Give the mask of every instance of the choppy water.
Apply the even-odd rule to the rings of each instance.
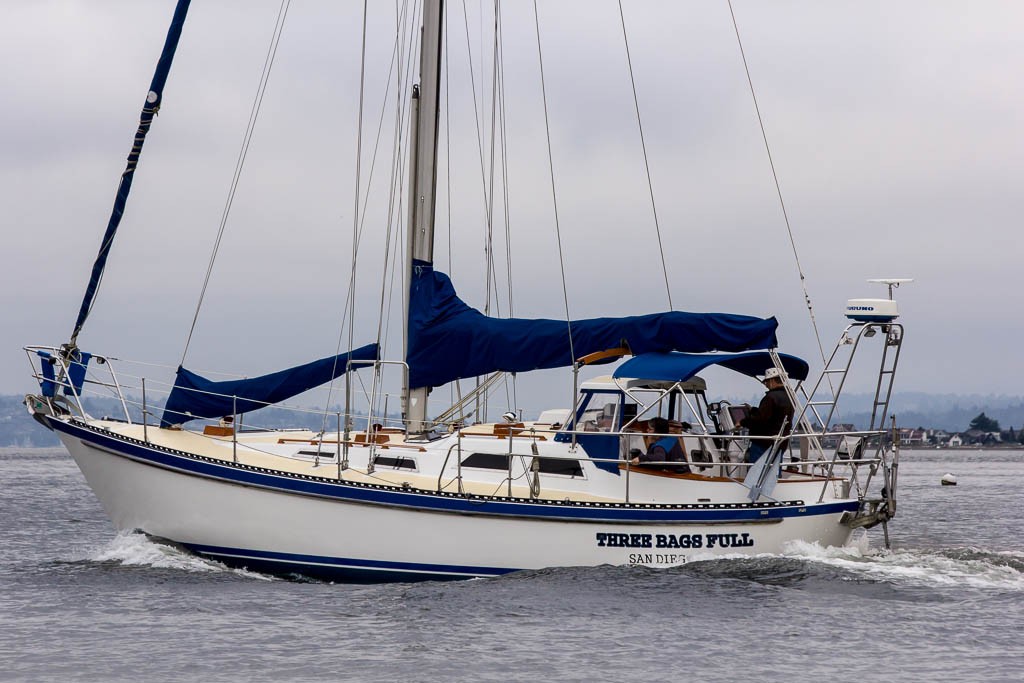
[[[860,681],[1021,681],[1024,671],[1024,452],[905,451],[901,466],[899,514],[892,527],[893,551],[881,551],[880,529],[845,550],[797,544],[786,555],[709,560],[667,570],[632,568],[554,569],[455,583],[344,585],[290,582],[223,567],[133,534],[116,535],[69,457],[61,451],[0,452],[0,680],[234,681],[239,680],[478,681]],[[947,471],[958,475],[958,487],[941,487],[938,478]]]

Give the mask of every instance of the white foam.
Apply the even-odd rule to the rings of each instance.
[[[845,547],[823,547],[815,543],[796,541],[788,545],[785,556],[806,559],[879,580],[888,580],[903,584],[930,586],[964,587],[1024,591],[1024,573],[1012,567],[978,558],[953,558],[936,551],[910,550],[888,551],[870,549],[864,541]],[[974,553],[1015,557],[1021,557],[1021,553],[988,553],[982,550],[968,549]]]
[[[889,551],[871,548],[866,534],[859,534],[845,547],[827,547],[804,541],[793,541],[786,544],[784,552],[780,554],[716,554],[705,551],[692,555],[689,562],[730,559],[773,558],[787,558],[798,559],[838,568],[849,574],[906,586],[939,587],[952,587],[1024,591],[1024,572],[999,560],[1005,559],[1024,560],[1024,551],[988,551],[976,548],[967,548],[936,550],[908,550]],[[961,552],[975,557],[950,557]]]
[[[851,541],[850,545],[841,548],[829,547],[823,547],[818,544],[799,541],[788,542],[785,546],[785,553],[756,553],[730,552],[717,552],[705,549],[695,551],[688,556],[688,563],[729,559],[744,559],[759,558],[763,559],[780,558],[792,558],[808,560],[816,560],[834,557],[843,558],[851,556],[864,557],[870,556],[876,552],[870,549],[866,534],[860,534]]]
[[[143,534],[135,532],[119,532],[108,544],[90,553],[88,559],[99,562],[117,562],[126,566],[146,566],[161,569],[171,569],[192,572],[229,572],[250,578],[272,580],[271,577],[249,571],[232,569],[218,562],[208,560],[171,546],[155,542]]]

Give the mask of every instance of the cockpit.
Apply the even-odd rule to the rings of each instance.
[[[647,354],[635,357],[619,366],[614,375],[595,378],[581,384],[578,405],[556,438],[560,440],[576,439],[602,469],[618,468],[623,461],[676,472],[722,476],[741,476],[745,469],[742,465],[746,444],[736,431],[751,409],[746,405],[734,405],[724,400],[708,401],[706,382],[696,372],[711,365],[721,365],[754,378],[774,362],[766,351],[739,354]],[[807,363],[795,357],[778,354],[779,361],[795,380],[806,378]],[[672,467],[665,461],[651,462],[650,453],[656,442],[664,453],[674,452]],[[652,379],[630,378],[631,371],[656,377]]]

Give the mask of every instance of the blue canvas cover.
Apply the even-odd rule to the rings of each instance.
[[[81,395],[82,389],[87,371],[88,364],[92,354],[76,350],[76,354],[68,363],[68,376],[64,378],[67,383],[63,389],[63,393],[68,396]],[[35,353],[41,358],[40,365],[43,378],[39,381],[42,395],[51,398],[56,396],[57,389],[56,362],[52,355],[48,352],[39,350]]]
[[[52,398],[56,396],[56,392],[57,386],[56,382],[55,361],[51,353],[44,351],[35,351],[41,360],[40,365],[42,377],[40,381],[40,387],[42,396]]]
[[[768,352],[752,352],[733,354],[702,355],[672,352],[674,353],[653,353],[638,355],[621,364],[612,375],[617,378],[632,378],[667,381],[686,381],[705,368],[714,365],[720,365],[749,376],[762,375],[767,368],[775,366]],[[807,378],[809,371],[807,362],[795,356],[780,353],[779,356],[789,377],[801,381]]]
[[[91,356],[89,353],[76,350],[74,356],[68,361],[68,381],[71,386],[65,386],[63,392],[68,396],[81,395],[84,382]]]
[[[411,286],[407,359],[410,387],[439,386],[457,379],[484,375],[496,371],[515,372],[571,366],[578,357],[626,344],[634,354],[671,351],[708,352],[774,348],[777,344],[775,319],[721,313],[701,314],[676,311],[618,318],[599,318],[575,321],[486,317],[459,299],[449,278],[426,262],[415,260],[413,266]],[[572,351],[567,336],[571,325]]]
[[[377,360],[379,351],[377,344],[370,344],[345,354],[329,357],[267,375],[246,379],[222,381],[211,381],[179,366],[174,386],[168,397],[161,421],[162,428],[184,423],[193,419],[219,417],[250,412],[287,399],[328,382],[346,372],[349,360],[368,361]]]

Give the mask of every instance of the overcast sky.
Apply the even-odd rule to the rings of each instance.
[[[1017,2],[774,2],[734,0],[736,15],[809,290],[827,350],[841,331],[845,299],[885,294],[864,279],[891,276],[917,278],[897,292],[907,330],[899,388],[935,392],[1023,394],[1021,225],[1024,169],[1024,4]],[[21,345],[64,343],[72,326],[174,5],[171,0],[5,1],[0,31],[0,192],[4,209],[0,279],[0,392],[33,390]],[[186,366],[255,375],[331,354],[336,348],[351,262],[361,3],[293,0],[252,146]],[[726,2],[625,2],[624,11],[675,309],[778,316],[783,349],[814,361],[818,353]],[[195,0],[95,308],[79,342],[86,350],[174,367],[181,358],[279,3]],[[539,5],[557,198],[571,316],[647,314],[668,308],[616,2],[542,0]],[[564,317],[531,3],[505,1],[503,10],[511,264],[516,316]],[[442,176],[451,175],[451,257],[446,180],[439,189],[437,261],[471,305],[483,306],[485,208],[467,62],[468,42],[489,129],[489,3],[470,0],[465,23],[461,3],[453,3],[449,27],[451,140],[443,142]],[[390,147],[383,147],[375,170],[358,273],[355,344],[375,340],[386,221]],[[362,179],[365,185],[393,47],[394,3],[372,3]],[[527,412],[565,403],[570,390],[548,373],[520,401]],[[498,222],[500,288],[505,287],[504,223]],[[389,357],[401,355],[392,329]],[[382,137],[391,140],[392,108]]]

